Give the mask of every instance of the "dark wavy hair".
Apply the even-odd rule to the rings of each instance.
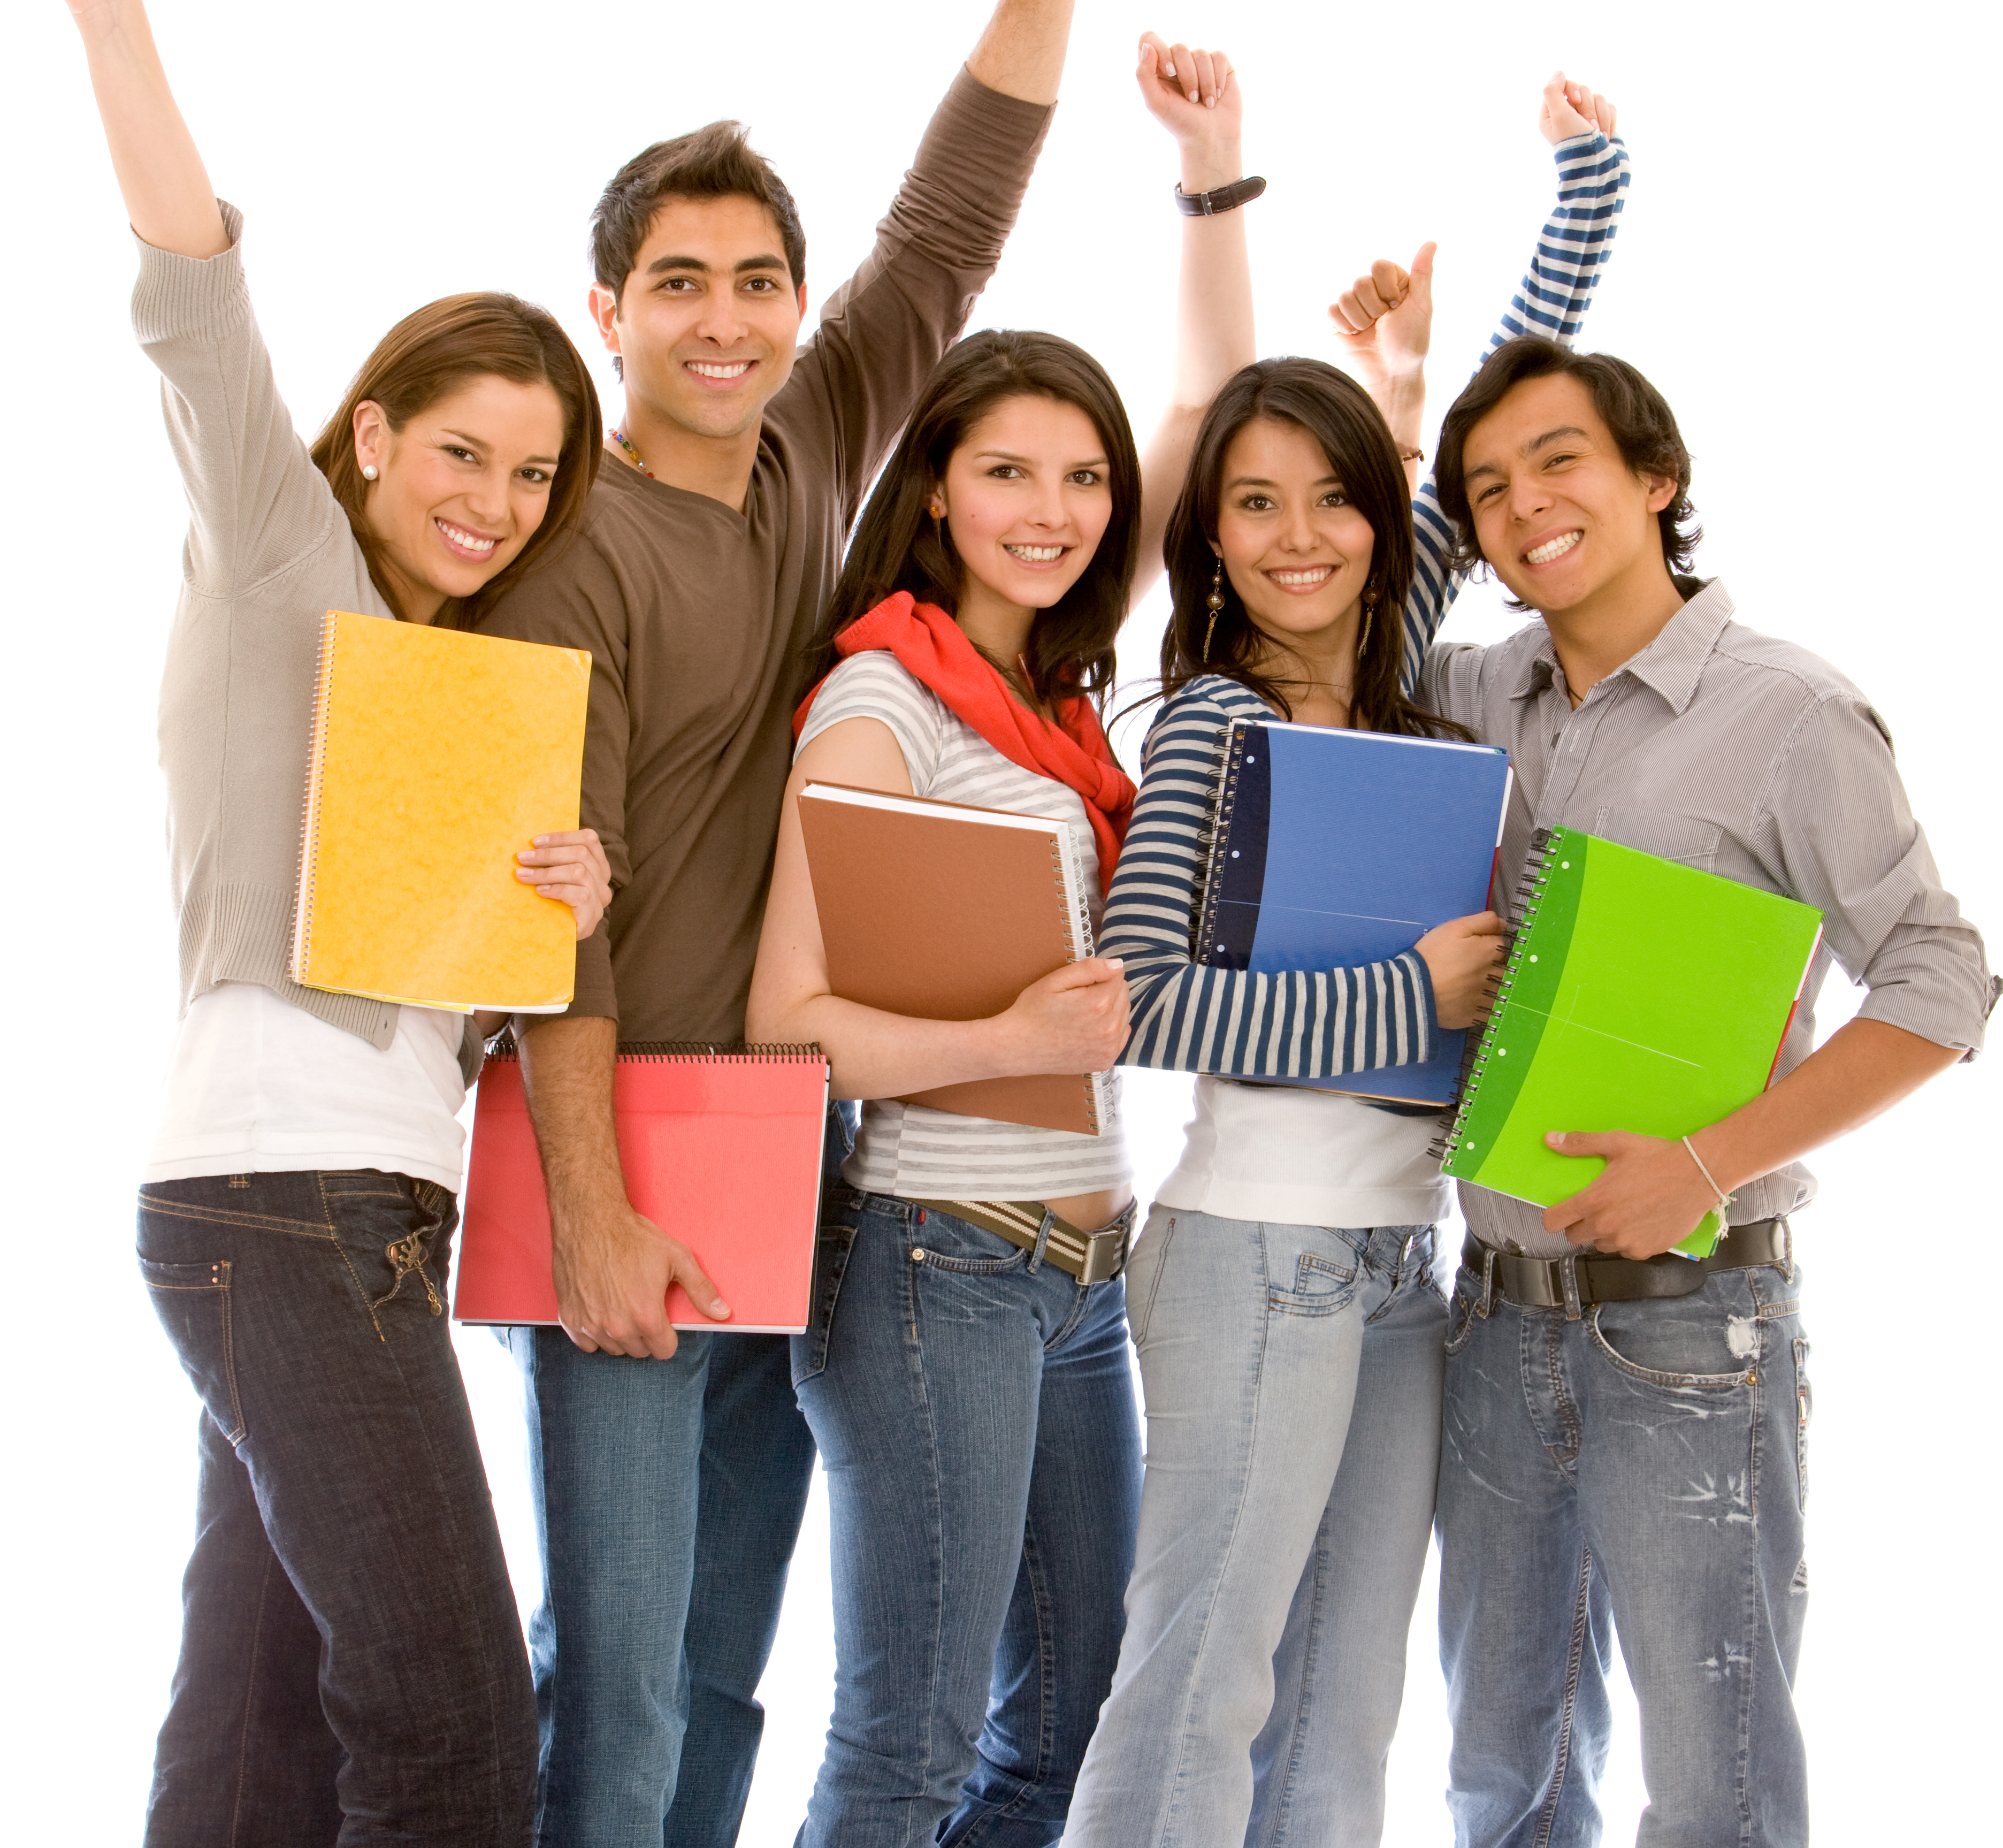
[[[1455,527],[1457,542],[1450,562],[1457,569],[1470,569],[1487,564],[1476,537],[1466,486],[1463,450],[1470,431],[1518,384],[1542,377],[1562,375],[1585,384],[1624,463],[1634,473],[1670,478],[1676,482],[1676,494],[1657,514],[1665,562],[1673,577],[1687,575],[1703,534],[1689,495],[1693,465],[1673,412],[1660,392],[1631,364],[1607,354],[1581,354],[1541,337],[1524,336],[1505,342],[1491,355],[1449,410],[1441,427],[1435,485],[1442,509]]]
[[[1108,460],[1112,514],[1091,562],[1061,600],[1035,615],[1025,654],[1033,694],[1043,704],[1078,693],[1101,700],[1113,680],[1115,642],[1126,611],[1138,554],[1141,495],[1139,461],[1125,411],[1112,381],[1096,361],[1075,345],[1049,333],[988,329],[967,338],[947,352],[926,381],[904,435],[871,493],[823,621],[809,646],[805,685],[816,684],[836,663],[835,637],[879,603],[900,590],[956,614],[964,570],[948,530],[928,518],[925,503],[975,424],[1002,402],[1019,397],[1042,397],[1076,407],[1092,421]],[[1005,674],[1015,664],[994,663]]]
[[[542,307],[502,292],[474,292],[442,298],[415,310],[389,330],[365,361],[309,451],[344,511],[376,586],[393,611],[401,611],[380,567],[381,550],[365,518],[365,485],[355,457],[353,425],[355,411],[365,401],[379,404],[392,431],[399,431],[432,404],[488,375],[519,384],[547,383],[563,410],[564,436],[544,518],[513,560],[470,597],[447,604],[440,621],[463,627],[473,622],[579,527],[603,452],[602,415],[588,367],[554,317]]]
[[[1187,475],[1164,535],[1164,555],[1173,606],[1161,649],[1162,689],[1169,696],[1205,673],[1218,674],[1243,684],[1291,719],[1292,709],[1280,683],[1258,664],[1274,645],[1254,624],[1226,574],[1221,586],[1224,602],[1212,629],[1208,601],[1217,572],[1216,541],[1225,452],[1246,425],[1261,418],[1297,425],[1315,439],[1373,533],[1372,563],[1365,590],[1374,614],[1356,665],[1351,716],[1355,728],[1422,736],[1467,737],[1463,729],[1412,705],[1402,692],[1403,612],[1414,576],[1414,552],[1408,487],[1394,441],[1380,412],[1360,386],[1334,366],[1310,358],[1284,357],[1259,361],[1236,373],[1214,399],[1200,425]]]

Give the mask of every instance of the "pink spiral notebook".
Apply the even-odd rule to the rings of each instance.
[[[615,1069],[614,1114],[629,1199],[636,1209],[690,1247],[734,1313],[727,1323],[703,1317],[678,1286],[668,1293],[670,1321],[675,1328],[746,1332],[801,1332],[809,1323],[829,1080],[827,1062],[817,1048],[757,1046],[725,1051],[669,1042],[621,1046]],[[558,1319],[547,1194],[516,1055],[490,1055],[480,1079],[454,1283],[454,1317],[469,1324],[554,1324]]]

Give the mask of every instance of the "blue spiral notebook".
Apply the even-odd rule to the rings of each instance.
[[[1506,753],[1498,747],[1372,733],[1238,719],[1225,737],[1196,958],[1214,967],[1263,972],[1351,967],[1387,959],[1407,950],[1438,923],[1486,910],[1512,777]],[[1466,1034],[1446,1033],[1439,1056],[1422,1065],[1390,1067],[1337,1078],[1287,1082],[1410,1104],[1445,1107],[1456,1095]]]

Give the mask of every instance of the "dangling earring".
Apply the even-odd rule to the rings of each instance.
[[[928,503],[927,510],[934,526],[935,541],[943,546],[942,520],[945,509],[942,503],[935,499]]]
[[[362,475],[365,481],[372,482],[377,479],[379,472],[376,466],[372,464],[365,464],[361,470]]]
[[[1218,613],[1224,608],[1225,601],[1223,591],[1224,569],[1220,557],[1216,563],[1212,584],[1206,601],[1210,613],[1201,657],[1201,660],[1207,663]]]
[[[1368,646],[1370,637],[1378,592],[1374,586],[1367,586],[1362,595],[1365,614],[1364,621],[1356,649],[1358,659],[1360,662]]]

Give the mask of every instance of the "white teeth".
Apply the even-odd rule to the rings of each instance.
[[[455,543],[464,549],[478,551],[491,551],[496,542],[494,539],[477,537],[442,520],[436,522],[443,533]]]
[[[1325,569],[1305,572],[1271,572],[1267,574],[1275,583],[1285,586],[1305,586],[1319,584],[1332,575],[1331,570]]]
[[[724,364],[690,362],[690,369],[699,376],[716,379],[730,379],[738,377],[748,370],[750,361]]]
[[[1011,554],[1026,562],[1054,562],[1062,556],[1064,548],[1060,546],[1043,547],[1010,544],[1005,547]]]
[[[1583,533],[1575,530],[1531,550],[1523,555],[1526,562],[1540,565],[1563,555],[1580,542]]]

